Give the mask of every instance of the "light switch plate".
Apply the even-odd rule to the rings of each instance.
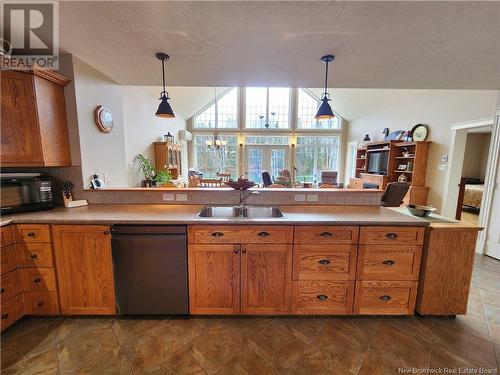
[[[307,201],[310,202],[317,202],[318,200],[318,195],[316,194],[308,194],[307,197]]]
[[[294,196],[294,200],[297,202],[305,202],[306,200],[306,195],[304,194],[297,194]]]
[[[188,198],[187,194],[176,194],[176,200],[179,201],[187,201],[188,199]]]
[[[165,193],[164,195],[163,193],[163,201],[174,201],[175,199],[174,194]]]

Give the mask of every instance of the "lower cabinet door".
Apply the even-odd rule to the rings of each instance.
[[[82,315],[115,314],[115,300],[111,244],[111,235],[107,226],[74,225],[53,225],[52,234],[56,264],[56,271],[59,287],[61,313],[67,315]]]
[[[239,314],[240,310],[240,245],[208,244],[190,244],[188,249],[189,281],[190,314]]]
[[[412,315],[415,309],[417,286],[417,282],[411,281],[357,281],[356,284],[354,308],[354,314],[408,315]]]
[[[291,287],[292,255],[292,246],[281,244],[246,244],[241,246],[241,285],[242,289],[241,298],[241,314],[248,314],[263,315],[268,314],[286,314],[290,312]]]
[[[351,314],[353,306],[354,285],[355,281],[327,281],[306,280],[302,281],[292,281],[292,314]]]

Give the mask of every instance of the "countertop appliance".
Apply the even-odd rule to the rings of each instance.
[[[23,212],[53,209],[54,206],[52,188],[52,181],[50,177],[42,175],[39,173],[0,173],[1,215]]]
[[[186,226],[140,225],[113,225],[112,230],[112,250],[114,270],[115,291],[118,314],[189,314],[188,301],[187,248]]]

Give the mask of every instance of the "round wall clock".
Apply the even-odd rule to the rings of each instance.
[[[95,122],[100,131],[107,133],[111,132],[113,128],[113,117],[111,111],[107,108],[101,105],[98,105],[94,111],[94,116]]]
[[[416,124],[411,131],[412,135],[413,141],[423,141],[427,138],[428,132],[428,128],[426,125],[422,124]]]

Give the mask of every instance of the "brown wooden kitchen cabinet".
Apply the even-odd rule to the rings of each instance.
[[[293,240],[293,227],[269,227],[253,226],[195,226],[189,228],[189,254],[188,258],[189,268],[190,314],[248,314],[255,315],[278,314],[288,314],[290,310],[292,258],[292,246],[284,242]]]
[[[52,231],[61,309],[61,314],[74,315],[84,315],[115,314],[115,299],[113,275],[110,231],[108,226],[77,225],[52,225]]]
[[[56,73],[38,68],[31,72],[17,71],[4,71],[0,72],[1,84],[1,140],[0,159],[1,166],[67,166],[71,164],[65,101],[64,94],[64,88],[70,81]]]

